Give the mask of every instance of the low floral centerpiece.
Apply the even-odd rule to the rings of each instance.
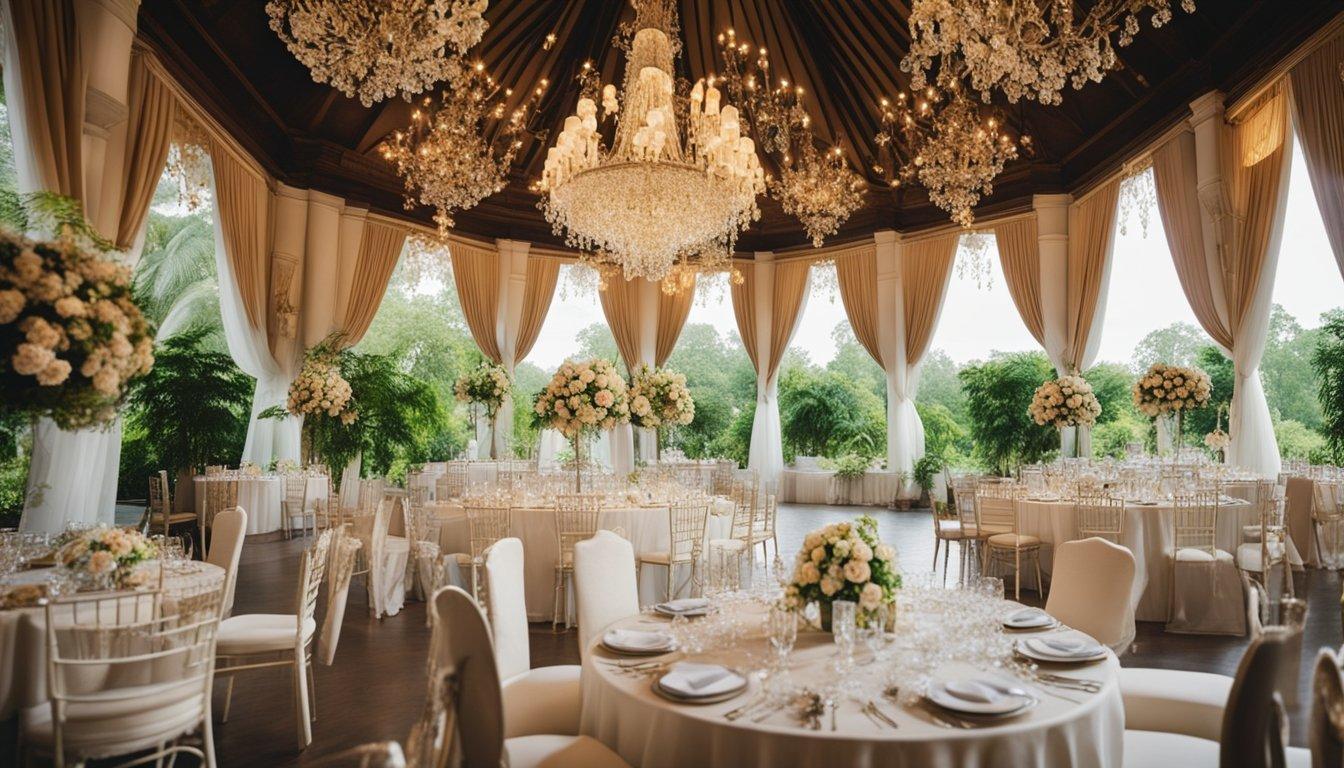
[[[1223,410],[1220,405],[1217,415],[1217,423],[1215,429],[1205,435],[1203,441],[1206,447],[1215,453],[1220,461],[1224,459],[1226,450],[1230,447],[1231,441],[1230,435],[1224,431],[1221,426],[1221,421]]]
[[[494,457],[495,445],[494,434],[498,412],[511,389],[512,383],[508,372],[503,366],[486,360],[482,362],[475,368],[461,375],[456,381],[454,387],[455,400],[473,405],[478,405],[483,408],[489,421],[491,433],[491,456]]]
[[[1094,425],[1102,409],[1090,383],[1079,375],[1066,375],[1043,383],[1035,391],[1027,412],[1037,425],[1051,426],[1061,431],[1065,428]],[[1076,454],[1077,441],[1074,445]]]
[[[628,395],[631,418],[631,423],[642,428],[658,430],[660,441],[664,429],[690,424],[695,415],[695,405],[687,384],[685,375],[665,368],[658,368],[642,363],[632,374]]]
[[[1171,365],[1159,362],[1152,365],[1135,383],[1132,391],[1134,404],[1139,411],[1153,419],[1171,416],[1175,419],[1177,440],[1179,446],[1184,414],[1207,406],[1211,396],[1211,382],[1207,373],[1197,367]]]
[[[70,532],[59,545],[57,560],[61,566],[72,572],[78,581],[88,588],[99,589],[132,589],[148,585],[151,579],[151,572],[138,566],[158,556],[157,548],[154,543],[137,530],[130,528],[99,526],[95,528]]]
[[[110,243],[94,241],[65,227],[60,237],[49,242],[35,241],[7,231],[0,231],[0,391],[0,411],[52,419],[62,430],[101,426],[112,421],[124,400],[131,381],[148,373],[153,365],[153,332],[133,297],[130,267],[109,255]]]
[[[581,484],[581,449],[583,437],[596,431],[609,429],[630,420],[630,413],[627,386],[613,362],[600,358],[577,362],[565,360],[546,387],[537,395],[534,406],[535,420],[539,425],[555,429],[572,441],[575,453],[576,473],[576,491]]]
[[[902,581],[897,568],[895,549],[878,538],[876,519],[865,515],[854,522],[842,522],[828,525],[807,535],[797,556],[794,572],[785,589],[784,600],[787,607],[800,612],[813,602],[820,607],[822,629],[830,631],[831,604],[837,600],[849,600],[858,603],[859,620],[865,623],[879,606],[893,603]]]

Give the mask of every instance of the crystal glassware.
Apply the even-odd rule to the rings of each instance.
[[[856,637],[857,602],[845,600],[836,600],[831,603],[833,640],[837,650],[840,663],[847,668],[853,661],[853,655]]]

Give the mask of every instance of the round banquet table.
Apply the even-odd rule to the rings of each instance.
[[[46,630],[45,609],[41,607],[0,610],[0,721],[14,717],[18,711],[47,701],[46,658]],[[171,573],[165,573],[164,592],[171,594],[177,582],[202,578],[224,580],[224,569],[207,563],[193,561],[189,573],[177,576]],[[48,569],[36,569],[6,576],[0,588],[27,583],[38,584],[46,582]]]
[[[522,541],[524,552],[525,598],[529,621],[546,621],[553,618],[555,591],[554,569],[559,556],[554,507],[517,506],[511,512],[511,533]],[[669,511],[667,506],[613,506],[603,510],[598,525],[601,529],[621,529],[637,554],[668,550],[670,546]],[[459,502],[439,502],[428,506],[434,513],[437,522],[440,553],[470,553],[470,528],[465,510]],[[715,499],[706,526],[706,541],[702,551],[708,551],[708,539],[730,538],[733,506],[731,500]],[[666,599],[666,570],[662,565],[642,569],[639,590],[641,604],[650,604]],[[681,597],[689,594],[690,574],[683,567],[676,576],[675,589]],[[568,606],[574,605],[572,591]],[[391,530],[396,536],[396,520]]]
[[[757,766],[764,768],[798,765],[909,766],[1071,766],[1085,768],[1122,764],[1124,715],[1118,682],[1118,661],[1110,653],[1105,661],[1076,668],[1064,666],[1050,671],[1103,681],[1105,687],[1095,695],[1067,692],[1068,701],[1043,690],[1038,707],[999,725],[954,730],[939,727],[923,713],[883,700],[882,709],[900,725],[899,729],[879,728],[860,712],[861,703],[845,700],[838,706],[835,731],[806,729],[787,707],[756,723],[753,716],[730,722],[723,715],[754,697],[758,682],[743,694],[722,703],[699,705],[673,703],[652,692],[652,677],[628,674],[598,660],[620,658],[600,646],[600,633],[589,648],[582,667],[582,733],[602,741],[629,763],[649,768],[664,766]],[[790,663],[795,682],[816,685],[827,675],[834,649],[829,633],[800,630]],[[692,660],[738,667],[745,656],[766,657],[769,648],[759,628],[733,649],[708,652]],[[952,662],[933,672],[938,677],[977,672],[972,665]],[[632,617],[613,624],[618,627],[649,629],[647,617]]]
[[[195,476],[195,510],[198,517],[204,513],[207,495],[207,484],[217,482],[238,482],[237,505],[247,512],[247,536],[280,530],[282,526],[282,503],[285,491],[284,478],[278,475],[260,475],[235,477],[213,477]]]
[[[1136,562],[1134,592],[1135,618],[1139,621],[1168,621],[1171,593],[1171,565],[1169,553],[1174,550],[1173,508],[1169,502],[1145,505],[1127,501],[1121,543],[1133,553]],[[1025,499],[1018,505],[1020,533],[1036,536],[1046,545],[1052,545],[1081,538],[1078,529],[1074,502],[1070,500],[1042,500]],[[1258,509],[1244,499],[1223,499],[1218,509],[1216,539],[1217,547],[1235,555],[1238,546],[1242,541],[1242,527],[1260,524]],[[1048,574],[1052,568],[1053,547],[1043,546],[1041,552],[1041,569]],[[1289,562],[1300,567],[1301,559],[1289,540]]]

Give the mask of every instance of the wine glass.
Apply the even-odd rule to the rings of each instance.
[[[868,611],[865,625],[860,631],[860,636],[874,661],[882,661],[887,642],[886,631],[889,614],[889,606],[884,603]]]
[[[798,617],[793,611],[780,604],[776,603],[770,607],[767,619],[767,632],[770,643],[775,652],[777,667],[781,669],[786,667],[787,659],[793,648],[796,641]]]
[[[852,665],[856,634],[857,603],[853,601],[843,600],[832,601],[832,634],[842,666],[847,669]]]

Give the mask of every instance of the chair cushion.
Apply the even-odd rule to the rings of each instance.
[[[1236,553],[1237,566],[1242,570],[1257,573],[1262,572],[1262,543],[1244,543],[1238,546]],[[1283,544],[1279,542],[1271,542],[1270,547],[1271,563],[1279,563],[1285,561],[1285,552]]]
[[[1127,729],[1124,733],[1124,753],[1123,765],[1128,768],[1215,768],[1219,765],[1220,749],[1218,742],[1189,736],[1149,731]]]
[[[223,656],[241,655],[292,650],[296,643],[297,616],[293,614],[245,614],[225,619],[220,623],[217,646],[217,654]],[[315,632],[316,624],[312,618],[307,618],[303,626],[303,639],[306,643]]]
[[[669,561],[670,555],[668,551],[657,551],[655,552],[645,552],[641,553],[637,556],[637,560],[642,563],[661,564],[666,565]]]
[[[990,536],[988,539],[989,544],[996,547],[1019,548],[1038,546],[1040,545],[1040,540],[1037,536],[1009,533],[1001,533]]]
[[[1255,525],[1246,525],[1242,527],[1242,535],[1243,541],[1250,542],[1259,542],[1262,534],[1262,527],[1257,524]]]
[[[387,536],[384,543],[384,551],[389,553],[410,552],[409,540],[403,537],[391,536]]]
[[[507,739],[505,746],[509,768],[629,768],[628,764],[599,741],[586,736],[534,735]]]
[[[505,732],[505,738],[542,734],[579,735],[581,707],[580,682],[581,667],[577,665],[559,665],[535,668],[503,681],[502,686]]]
[[[62,738],[68,757],[79,753],[95,756],[118,755],[149,748],[195,729],[204,715],[204,690],[202,681],[182,681],[114,689],[93,695],[93,701],[67,702]],[[23,710],[20,715],[20,726],[24,741],[41,746],[51,746],[54,741],[54,730],[50,703],[43,703]]]
[[[709,548],[719,548],[730,551],[741,551],[746,549],[747,545],[745,541],[737,539],[714,539],[709,542]]]
[[[941,538],[960,538],[963,534],[963,530],[959,522],[954,519],[938,519],[937,524],[936,535]]]
[[[1204,550],[1191,548],[1182,548],[1177,550],[1175,560],[1182,562],[1194,562],[1211,563],[1215,560],[1231,562],[1233,558],[1232,554],[1223,550],[1216,550],[1214,555]]]
[[[1144,668],[1121,668],[1119,675],[1120,689],[1125,709],[1126,729],[1167,732],[1216,741],[1220,739],[1224,711],[1233,683],[1231,676],[1191,671]]]

